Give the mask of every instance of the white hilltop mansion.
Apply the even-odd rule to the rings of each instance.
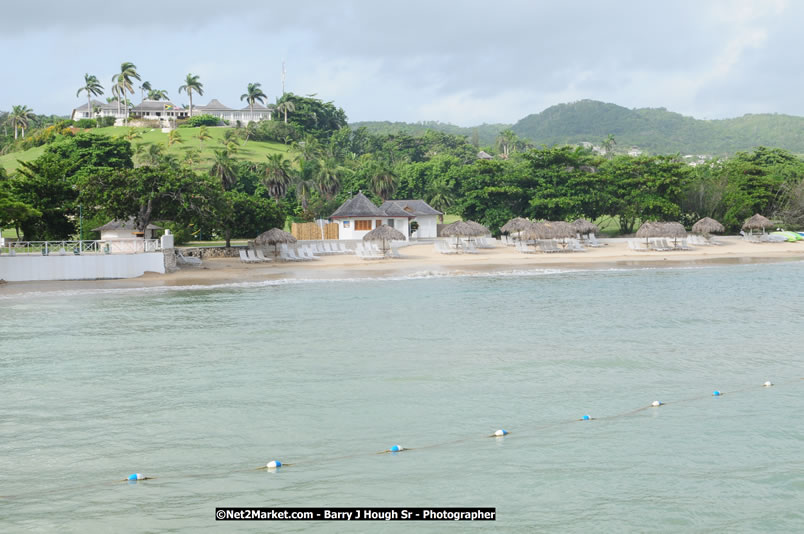
[[[121,106],[119,114],[117,102],[105,103],[92,99],[90,110],[86,103],[74,109],[71,115],[71,120],[78,120],[86,118],[116,117],[116,125],[128,116],[139,119],[157,121],[168,127],[177,119],[186,119],[190,117],[190,111],[188,107],[179,107],[168,101],[143,100],[139,105],[129,108],[127,114],[125,106]],[[274,107],[267,107],[254,103],[253,112],[249,106],[239,109],[229,108],[216,99],[212,99],[207,105],[201,105],[193,106],[192,116],[211,115],[235,125],[238,121],[243,125],[254,122],[272,119]]]

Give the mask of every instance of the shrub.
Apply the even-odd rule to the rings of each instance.
[[[212,115],[205,114],[191,117],[184,123],[189,127],[212,126],[216,126],[220,123],[220,119]]]
[[[100,127],[109,127],[113,126],[115,121],[115,117],[109,116],[104,116],[106,117],[101,117],[97,119],[98,125]]]
[[[287,140],[295,141],[301,138],[297,127],[291,124],[287,124],[281,121],[272,120],[270,121],[261,121],[258,126],[256,131],[253,136],[253,139],[261,141],[284,142]]]
[[[88,118],[84,118],[74,121],[73,121],[75,126],[78,128],[93,128],[97,126],[97,120]]]

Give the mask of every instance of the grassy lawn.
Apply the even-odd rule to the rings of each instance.
[[[2,233],[0,235],[5,238],[16,238],[16,233],[15,229],[2,229]]]
[[[134,129],[141,134],[142,138],[133,140],[132,146],[135,150],[138,144],[160,144],[165,149],[165,153],[174,155],[181,161],[188,150],[197,148],[201,152],[199,163],[194,166],[198,170],[205,170],[210,167],[214,159],[214,150],[224,146],[218,141],[223,140],[224,132],[232,128],[218,127],[209,127],[208,131],[212,138],[202,143],[198,139],[199,128],[177,128],[178,134],[182,141],[181,145],[177,143],[170,147],[167,146],[168,134],[163,132],[159,129],[143,128]],[[283,144],[255,141],[250,140],[244,145],[241,140],[235,158],[255,162],[266,162],[266,156],[276,153],[286,153],[290,147]],[[8,154],[0,157],[0,164],[10,172],[15,170],[18,166],[17,160],[28,161],[33,160],[44,152],[45,146],[41,146],[25,151]],[[96,128],[88,131],[111,136],[125,136],[130,128],[123,127]]]
[[[443,223],[446,224],[450,224],[457,221],[462,220],[462,219],[459,215],[455,215],[445,214]]]

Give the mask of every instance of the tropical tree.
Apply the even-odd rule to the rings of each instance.
[[[86,92],[88,103],[87,111],[90,118],[92,117],[92,111],[91,96],[98,96],[103,94],[103,88],[96,76],[85,73],[85,82],[83,86],[77,90],[76,97],[78,97],[82,91]]]
[[[278,205],[280,198],[284,197],[291,182],[292,169],[290,160],[286,159],[282,153],[267,155],[268,162],[265,167],[265,175],[263,179],[263,183],[268,190],[270,195]]]
[[[19,106],[13,106],[9,119],[14,129],[14,135],[15,141],[18,137],[18,128],[22,129],[22,138],[25,138],[25,130],[28,126],[29,122],[33,117],[33,110],[24,105]]]
[[[284,113],[284,123],[287,124],[288,120],[287,116],[288,112],[295,112],[296,108],[294,102],[290,100],[286,100],[279,103],[276,107],[277,113]]]
[[[142,134],[136,128],[132,127],[127,130],[127,132],[124,136],[126,140],[130,142],[134,141],[136,139],[140,139],[142,138]]]
[[[184,164],[189,166],[193,166],[200,163],[201,155],[201,151],[197,149],[193,148],[186,149],[186,151],[182,160]]]
[[[174,144],[182,144],[183,140],[180,135],[178,130],[174,129],[169,132],[167,144],[168,148]]]
[[[257,102],[264,103],[267,97],[260,87],[261,87],[261,83],[249,83],[247,87],[247,91],[240,97],[241,101],[246,100],[249,104],[251,116],[250,119],[253,120],[253,111],[254,103]]]
[[[140,87],[141,93],[141,98],[144,102],[145,98],[145,93],[147,92],[149,96],[149,100],[150,98],[150,94],[152,90],[152,86],[150,82],[149,81],[145,81]]]
[[[188,73],[185,80],[185,83],[178,88],[179,95],[184,90],[187,94],[190,102],[189,115],[191,118],[193,115],[193,103],[192,96],[193,92],[199,93],[197,94],[203,97],[203,84],[199,80],[199,76]]]
[[[207,126],[202,126],[199,128],[198,137],[201,145],[203,145],[203,142],[212,138],[212,137],[209,132]]]
[[[125,62],[121,64],[120,72],[116,74],[112,77],[112,81],[118,88],[117,94],[118,98],[118,115],[120,115],[120,107],[121,99],[125,98],[127,93],[135,94],[132,80],[142,80],[136,69],[136,65],[130,62]],[[126,109],[126,118],[128,114],[128,109]]]
[[[148,93],[148,99],[157,101],[162,100],[168,100],[168,95],[167,91],[163,89],[159,90],[152,89]]]
[[[445,214],[449,208],[453,206],[455,199],[452,191],[448,185],[444,180],[439,180],[432,185],[430,196],[428,199],[428,203],[434,208]],[[443,214],[439,216],[439,220],[443,223]]]
[[[609,134],[605,139],[602,144],[602,148],[604,149],[606,158],[611,159],[614,155],[614,148],[617,144],[615,138],[613,134]]]
[[[229,153],[225,150],[215,150],[215,158],[212,166],[209,171],[209,175],[219,179],[225,192],[234,188],[237,182],[237,173],[235,165],[235,160],[230,157]]]
[[[346,172],[345,168],[339,165],[337,160],[333,157],[325,157],[320,160],[318,164],[318,171],[316,174],[316,184],[321,194],[325,196],[327,200],[331,200],[340,191],[342,175]]]
[[[97,106],[94,106],[92,111],[93,111],[94,116],[96,117],[100,114],[101,110],[101,107],[96,105]],[[98,127],[100,127],[100,124],[97,124]]]
[[[372,192],[384,201],[392,197],[396,191],[398,184],[398,176],[386,162],[373,161],[369,163],[370,167],[369,176],[369,187]]]

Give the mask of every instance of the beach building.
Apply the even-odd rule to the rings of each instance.
[[[168,101],[145,100],[138,105],[130,108],[130,115],[138,119],[164,121],[171,122],[178,119],[185,119],[189,117],[189,109],[179,107]]]
[[[137,229],[133,217],[125,221],[113,220],[102,226],[91,230],[101,234],[101,241],[108,243],[110,252],[113,253],[127,253],[148,251],[150,248],[156,249],[155,238],[155,231],[163,229],[161,227],[151,224],[147,226],[144,232]]]
[[[437,219],[441,213],[428,205],[422,200],[389,200],[378,207],[360,191],[338,208],[329,218],[339,226],[338,231],[339,239],[346,240],[362,239],[368,232],[384,224],[399,231],[408,239],[412,237],[435,238]],[[411,233],[411,224],[415,221],[418,228]]]
[[[421,238],[437,238],[437,226],[439,217],[444,215],[443,213],[433,208],[423,200],[388,200],[379,208],[387,212],[394,206],[394,212],[398,212],[397,207],[409,216],[409,226],[415,226],[417,229],[410,232],[410,237]],[[415,221],[416,225],[412,225]]]

